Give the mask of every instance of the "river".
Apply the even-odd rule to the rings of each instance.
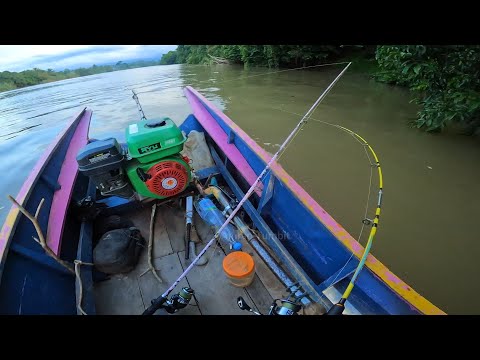
[[[480,314],[480,301],[475,300],[480,293],[480,282],[474,277],[480,273],[480,239],[478,225],[480,210],[480,146],[477,139],[451,134],[428,134],[407,125],[416,115],[417,107],[409,102],[411,96],[405,89],[377,83],[362,74],[347,72],[336,85],[280,160],[285,169],[340,223],[356,238],[360,229],[368,193],[370,169],[363,147],[349,135],[315,120],[339,124],[360,134],[372,145],[380,158],[384,175],[384,195],[381,220],[372,253],[382,262],[417,291],[446,312],[453,314]],[[200,66],[170,65],[126,70],[72,79],[0,93],[0,224],[11,206],[5,195],[15,195],[38,158],[71,117],[87,106],[94,111],[90,132],[91,138],[114,136],[123,141],[126,124],[140,119],[131,91],[136,90],[147,117],[168,116],[180,124],[191,111],[182,91],[183,86],[192,85],[218,106],[264,148],[273,153],[306,111],[341,69],[337,66],[316,70],[287,71],[269,74],[267,69],[244,70],[241,66]],[[372,217],[376,200],[377,178],[374,172],[368,215]],[[368,230],[361,239],[364,245]]]

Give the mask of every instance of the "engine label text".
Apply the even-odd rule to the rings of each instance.
[[[140,154],[144,154],[161,148],[160,142],[139,148],[138,149],[138,150]]]

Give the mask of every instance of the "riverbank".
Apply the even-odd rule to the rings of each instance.
[[[280,163],[299,184],[354,237],[358,237],[364,216],[371,168],[362,146],[349,135],[333,127],[324,125],[315,119],[345,126],[361,135],[374,147],[384,170],[385,182],[382,216],[372,251],[379,260],[422,295],[449,314],[480,314],[480,303],[463,301],[480,295],[480,285],[473,281],[457,281],[462,275],[480,273],[480,266],[476,254],[480,253],[480,244],[477,240],[480,190],[479,146],[472,138],[443,134],[439,136],[413,129],[406,124],[417,116],[418,105],[410,103],[411,95],[407,88],[388,85],[371,80],[362,73],[347,71],[325,99],[282,157]],[[124,140],[124,128],[141,116],[128,88],[140,89],[139,98],[147,118],[167,116],[180,123],[192,112],[182,91],[188,83],[224,111],[265,150],[273,153],[306,111],[335,77],[341,67],[327,67],[319,71],[292,71],[265,75],[273,70],[257,68],[252,73],[241,66],[195,66],[173,65],[152,67],[98,75],[90,81],[80,78],[62,82],[58,86],[40,85],[33,91],[22,89],[6,96],[0,96],[0,120],[4,126],[0,128],[0,172],[3,176],[0,187],[0,224],[11,205],[3,194],[16,194],[38,158],[73,115],[86,106],[94,111],[90,136],[98,139],[113,137]],[[376,198],[372,192],[369,215],[375,208]],[[365,244],[368,231],[364,230],[361,243]]]
[[[102,65],[100,66],[94,65],[88,68],[78,68],[73,70],[67,69],[60,71],[53,71],[52,69],[44,70],[36,68],[19,72],[14,72],[6,71],[0,72],[0,92],[3,92],[13,90],[35,85],[59,81],[67,79],[92,75],[129,69],[145,67],[161,65],[161,61],[149,61],[142,60],[134,62],[126,63],[119,61],[114,65]]]
[[[352,64],[349,68],[350,71],[367,75],[372,78],[380,69],[379,65],[375,58],[368,57],[360,54],[356,55],[352,55],[341,58],[336,61],[341,62],[352,62]]]

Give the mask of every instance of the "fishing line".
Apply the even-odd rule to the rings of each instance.
[[[353,137],[364,149],[365,153],[370,165],[370,174],[368,192],[366,204],[365,206],[364,221],[362,221],[362,225],[357,240],[360,244],[363,232],[366,225],[365,219],[367,219],[369,205],[370,201],[372,185],[373,172],[373,168],[377,166],[372,160],[367,150],[368,144],[364,139],[357,134],[351,130],[340,125],[331,123],[319,119],[311,118],[310,116],[310,120],[311,120],[327,125],[337,128],[347,133]],[[325,289],[324,291],[333,285],[344,269],[354,256],[354,252],[352,251],[351,255],[332,281]],[[300,115],[300,114],[282,109],[272,107],[272,109],[292,114],[293,115]],[[379,201],[381,200],[381,192],[379,195],[380,198]]]
[[[344,61],[346,62],[341,62],[329,63],[314,65],[295,68],[289,69],[280,70],[264,73],[240,77],[233,79],[222,80],[222,81],[215,83],[215,85],[219,85],[228,82],[236,81],[249,78],[274,74],[279,73],[306,69],[313,68],[329,66],[345,64],[350,64],[351,62]],[[193,83],[179,85],[179,87],[192,86],[206,82],[210,82],[216,79],[209,79],[207,80],[203,80]],[[137,92],[136,95],[140,94],[152,92],[153,91],[146,91],[142,92]],[[131,90],[130,88],[126,88],[123,90]],[[166,90],[171,88],[161,89]]]
[[[274,74],[283,72],[299,70],[311,68],[321,67],[328,66],[344,64],[346,64],[351,63],[346,61],[347,62],[342,62],[330,63],[314,65],[295,68],[275,71],[247,76],[234,79],[224,80],[219,83],[221,84],[227,82],[240,80],[255,77]],[[210,79],[208,80],[203,80],[199,82],[205,82],[213,80],[214,79]]]
[[[353,251],[350,256],[346,262],[331,282],[324,290],[325,291],[333,285],[334,285],[337,279],[348,264],[350,262],[354,255]],[[373,169],[371,166],[370,171],[370,176],[368,194],[366,203],[366,207],[364,217],[365,219],[368,213],[368,207],[370,199],[371,190],[373,173]],[[361,245],[361,239],[364,229],[366,225],[363,221],[362,224],[360,232],[358,236],[357,240]]]
[[[229,216],[212,238],[192,262],[179,277],[161,296],[165,300],[168,296],[178,284],[187,274],[192,269],[195,264],[213,243],[213,242],[217,240],[221,231],[227,226],[244,204],[252,194],[262,178],[284,150],[302,127],[320,103],[330,91],[336,83],[352,63],[350,61],[339,74],[318,98],[315,102],[298,123],[292,131],[287,137],[276,153],[275,153],[257,178]]]

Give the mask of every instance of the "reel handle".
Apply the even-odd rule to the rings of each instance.
[[[253,310],[246,302],[243,298],[244,297],[239,296],[237,299],[237,304],[241,310],[245,310],[250,312],[256,315],[262,315],[262,314],[258,312]]]
[[[239,296],[237,299],[237,304],[241,310],[243,310],[252,311],[252,308],[247,304],[243,298],[244,297]]]

